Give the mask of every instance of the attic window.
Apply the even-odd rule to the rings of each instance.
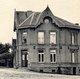
[[[49,19],[45,19],[44,21],[45,23],[49,23],[50,22]]]
[[[43,19],[45,21],[43,22],[47,24],[52,22],[52,18],[48,16]]]

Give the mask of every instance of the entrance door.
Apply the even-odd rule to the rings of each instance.
[[[73,75],[76,75],[76,67],[73,67]]]
[[[22,50],[21,57],[21,61],[22,67],[27,67],[28,65],[28,51],[26,50]]]
[[[59,66],[58,69],[57,73],[60,74],[61,74],[61,68]]]

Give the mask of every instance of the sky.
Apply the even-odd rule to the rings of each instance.
[[[55,15],[68,21],[74,23],[79,23],[80,25],[80,0],[0,0],[0,42],[3,43],[12,43],[12,38],[16,38],[16,34],[13,30],[14,24],[14,13],[15,9],[19,11],[25,11],[29,10],[42,12],[47,6],[48,5],[53,13]]]

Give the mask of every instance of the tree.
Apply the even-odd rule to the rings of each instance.
[[[2,67],[1,63],[4,63],[5,66],[9,66],[10,68],[10,64],[12,68],[13,64],[13,53],[12,53],[8,50],[13,48],[12,47],[9,43],[3,44],[0,43],[0,60],[3,60],[6,62],[2,62],[0,61],[0,64]]]

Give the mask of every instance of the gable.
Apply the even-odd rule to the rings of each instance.
[[[53,13],[51,11],[47,5],[47,8],[42,12],[34,12],[30,11],[24,12],[15,12],[14,23],[14,30],[15,28],[14,32],[15,31],[17,27],[18,29],[21,28],[38,28],[36,27],[44,22],[44,18],[46,17],[50,17],[52,19],[52,23],[56,24],[57,26],[61,28],[61,27],[70,28],[76,29],[80,29],[80,26],[78,25],[76,25],[65,20],[55,16],[54,14],[53,16]]]
[[[40,24],[41,23],[43,23],[44,18],[47,17],[51,17],[53,23],[54,19],[54,16],[52,12],[51,11],[47,5],[47,7],[41,14],[36,24],[36,26]]]

